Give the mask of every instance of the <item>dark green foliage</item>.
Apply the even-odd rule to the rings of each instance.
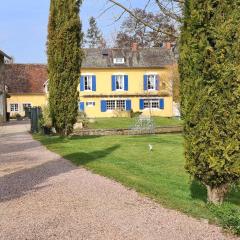
[[[240,177],[240,25],[240,0],[188,0],[185,5],[185,15],[182,30],[180,46],[180,60],[179,60],[181,80],[181,100],[182,114],[185,121],[184,127],[186,162],[186,169],[193,176],[211,188],[217,188],[224,185],[238,181]]]
[[[85,38],[85,43],[86,43],[88,47],[92,48],[96,48],[100,47],[105,44],[105,42],[103,38],[102,34],[97,25],[96,19],[94,17],[90,17],[89,22],[89,29],[87,31],[86,40]]]
[[[59,134],[64,135],[71,133],[78,113],[78,100],[79,96],[77,88],[78,88],[80,74],[80,70],[82,58],[81,44],[82,38],[81,25],[79,15],[79,10],[82,0],[51,0],[48,30],[48,60],[49,82],[49,99],[50,109],[53,125]]]

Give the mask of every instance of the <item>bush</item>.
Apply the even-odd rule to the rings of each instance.
[[[18,120],[21,120],[22,118],[20,114],[18,113],[14,113],[10,118],[16,120],[14,119]]]
[[[52,120],[50,114],[50,109],[48,105],[42,108],[42,114],[39,121],[40,127],[41,128],[42,128],[45,134],[50,133],[52,126]]]
[[[220,206],[209,204],[209,208],[211,212],[215,215],[219,222],[224,228],[229,230],[236,234],[240,235],[240,210],[237,208],[235,208],[226,203],[225,203]]]
[[[22,120],[22,118],[20,114],[18,113],[16,114],[16,118],[18,121]]]
[[[135,112],[131,109],[130,114],[131,119],[132,118],[138,117],[143,113],[139,111]]]
[[[82,123],[82,127],[84,128],[87,128],[89,124],[89,121],[87,117],[85,112],[78,112],[77,121],[77,123]]]

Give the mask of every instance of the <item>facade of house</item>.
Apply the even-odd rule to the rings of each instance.
[[[87,117],[107,117],[128,116],[130,111],[137,112],[141,112],[146,115],[169,117],[173,116],[173,106],[171,82],[171,67],[174,61],[170,49],[162,48],[140,49],[134,48],[132,49],[85,49],[85,58],[82,64],[81,73],[81,77],[79,83],[79,90],[80,94],[79,103],[79,111],[86,113]],[[13,64],[6,67],[6,81],[9,87],[9,93],[11,97],[8,101],[8,110],[12,115],[17,113],[24,114],[24,107],[29,106],[42,106],[46,104],[47,100],[47,67],[44,65],[33,65]]]
[[[7,99],[8,95],[7,90],[7,86],[4,80],[4,72],[5,62],[11,60],[11,57],[6,54],[0,50],[0,122],[4,122],[6,121],[7,103]]]
[[[10,97],[7,102],[7,110],[11,116],[18,114],[24,116],[26,107],[43,106],[46,104],[47,98],[44,87],[44,84],[47,80],[47,69],[45,65],[35,64],[10,64],[5,66],[5,81],[8,86],[8,90]]]
[[[85,52],[86,57],[81,70],[81,76],[79,89],[80,91],[80,100],[79,107],[80,111],[84,111],[88,117],[106,117],[127,116],[131,110],[134,112],[141,112],[146,115],[169,117],[173,116],[173,105],[171,82],[171,67],[174,61],[170,50],[165,48],[137,49],[107,49],[103,50],[99,49],[87,49]]]

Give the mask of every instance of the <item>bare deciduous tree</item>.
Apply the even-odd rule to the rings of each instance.
[[[176,37],[169,36],[165,34],[155,31],[149,28],[142,23],[137,20],[136,18],[131,15],[129,15],[123,22],[121,26],[121,31],[117,33],[116,46],[119,47],[130,47],[133,42],[138,44],[139,47],[160,47],[163,42],[176,42]],[[176,35],[176,31],[175,27],[171,22],[169,18],[164,15],[160,13],[154,13],[145,11],[147,10],[137,8],[133,10],[134,15],[146,22],[147,22],[156,28],[163,29],[166,31],[173,33],[170,35]]]
[[[176,25],[176,26],[180,24],[182,19],[182,11],[185,0],[145,0],[146,2],[146,6],[152,1],[159,8],[159,12],[170,19],[171,19],[172,23]],[[129,14],[133,17],[139,22],[149,28],[153,30],[154,32],[164,34],[171,37],[178,37],[178,34],[173,34],[172,31],[169,31],[165,29],[159,28],[146,21],[134,13],[133,9],[129,8],[123,4],[118,0],[107,0],[114,5],[111,6],[117,6],[124,10],[120,16],[121,18],[124,13],[127,13]]]

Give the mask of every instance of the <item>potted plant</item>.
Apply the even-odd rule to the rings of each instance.
[[[18,113],[16,114],[16,118],[18,121],[22,120],[22,118],[20,114]]]

